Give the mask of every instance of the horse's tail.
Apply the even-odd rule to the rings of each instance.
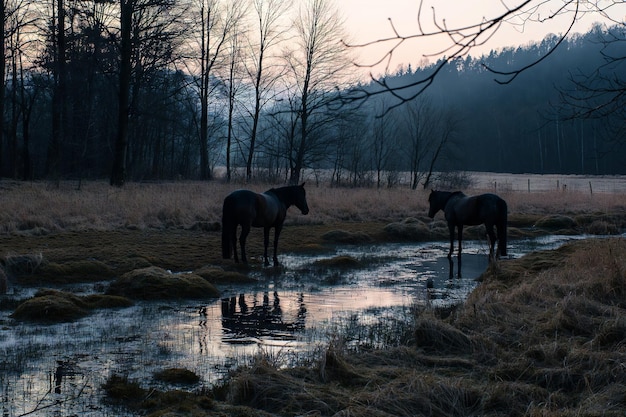
[[[507,216],[508,209],[507,204],[503,199],[499,199],[498,204],[497,203],[499,213],[500,213],[497,225],[498,241],[498,247],[501,256],[507,256],[507,225],[508,221]]]
[[[231,259],[231,251],[233,244],[231,241],[233,227],[236,227],[232,212],[228,207],[228,199],[226,199],[223,206],[222,221],[222,235],[221,239],[222,247],[222,257],[225,259]]]

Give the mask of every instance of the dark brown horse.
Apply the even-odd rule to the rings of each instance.
[[[458,256],[460,260],[462,248],[462,234],[464,225],[474,225],[485,224],[490,243],[490,259],[493,259],[495,242],[498,241],[498,257],[507,255],[507,203],[497,195],[488,193],[469,197],[459,191],[455,192],[432,191],[429,197],[430,210],[428,214],[432,219],[439,210],[443,209],[450,233],[450,250],[447,258],[451,258],[454,248],[455,226],[458,230]],[[497,230],[497,238],[494,232],[494,225]]]
[[[273,244],[274,248],[273,258],[274,266],[278,266],[277,251],[278,241],[288,209],[291,205],[295,205],[305,216],[309,212],[304,184],[298,185],[273,188],[263,193],[258,193],[248,190],[235,190],[225,198],[223,205],[222,228],[222,250],[223,258],[229,259],[234,252],[234,261],[238,263],[237,246],[237,228],[241,224],[241,233],[239,238],[242,262],[247,263],[246,250],[245,252],[246,239],[252,227],[264,227],[264,258],[265,266],[269,265],[268,255],[269,235],[271,227],[275,229],[274,240]]]

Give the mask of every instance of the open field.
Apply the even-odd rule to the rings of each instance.
[[[390,329],[377,329],[389,343],[384,350],[365,345],[346,344],[342,333],[319,356],[296,368],[282,369],[263,353],[249,366],[234,371],[230,378],[213,390],[196,388],[163,392],[150,388],[150,381],[130,381],[114,374],[105,388],[111,399],[138,414],[156,416],[467,416],[623,416],[626,412],[626,357],[626,241],[622,237],[583,240],[556,250],[529,254],[519,259],[502,260],[484,273],[482,283],[464,304],[448,310],[416,309],[413,318]],[[176,271],[192,271],[207,265],[233,269],[232,263],[221,260],[219,249],[221,206],[224,196],[241,185],[191,182],[152,184],[128,184],[120,190],[98,182],[83,183],[63,182],[58,189],[47,184],[4,181],[0,183],[0,251],[5,267],[17,256],[30,254],[46,261],[48,266],[34,282],[21,281],[22,285],[45,286],[51,280],[85,276],[84,260],[118,274],[146,264]],[[279,251],[311,250],[326,243],[327,233],[340,229],[350,236],[378,241],[421,239],[445,239],[446,233],[439,216],[434,222],[426,218],[428,191],[400,188],[379,190],[317,187],[311,181],[307,186],[310,214],[306,216],[291,208]],[[542,229],[539,233],[586,233],[594,229],[623,233],[626,223],[626,191],[623,178],[591,178],[593,194],[582,178],[580,191],[567,179],[568,189],[529,191],[523,187],[525,179],[506,177],[511,185],[495,188],[508,201],[511,238],[523,233],[536,233],[547,217],[558,225]],[[417,225],[415,235],[389,233],[388,224],[406,221],[410,227]],[[483,181],[476,179],[468,194],[492,190],[492,175]],[[260,231],[249,238],[250,251],[260,251]],[[262,191],[270,186],[254,184],[245,187]],[[500,175],[496,184],[508,184]]]
[[[201,228],[220,221],[223,197],[236,188],[248,188],[261,192],[273,186],[264,184],[227,184],[215,181],[209,182],[130,183],[122,188],[114,188],[103,182],[90,182],[79,184],[75,182],[62,182],[58,188],[44,182],[35,183],[2,181],[0,185],[0,233],[47,233],[60,231],[145,229]],[[474,186],[465,193],[493,192],[493,183],[497,182],[496,192],[508,201],[510,214],[530,214],[606,213],[623,211],[626,207],[626,177],[531,176],[483,173],[470,175]],[[287,219],[288,224],[318,224],[344,222],[392,222],[411,217],[420,217],[427,213],[428,191],[404,187],[376,189],[372,188],[331,188],[324,186],[315,186],[313,181],[308,181],[307,197],[311,210],[309,216],[302,216],[293,208]],[[556,182],[569,185],[566,191],[556,189]],[[527,180],[534,184],[530,193],[525,189]],[[593,184],[594,192],[590,194],[588,182]]]

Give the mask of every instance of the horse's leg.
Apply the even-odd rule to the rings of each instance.
[[[264,262],[265,266],[269,266],[268,254],[269,238],[270,230],[270,226],[265,226],[264,229]]]
[[[448,255],[448,258],[451,258],[454,250],[454,232],[455,226],[451,223],[448,224],[450,235],[450,247]]]
[[[239,261],[237,246],[237,231],[238,225],[236,222],[233,227],[227,232],[230,233],[230,240],[229,244],[230,246],[230,250],[232,250],[234,254],[234,259],[235,263],[238,263]]]
[[[458,226],[458,254],[457,254],[459,261],[460,262],[462,250],[462,240],[463,226],[464,225],[460,224]]]
[[[489,242],[489,259],[490,261],[494,260],[494,249],[496,241],[496,235],[494,231],[494,226],[491,224],[486,224],[487,234]]]
[[[242,224],[242,229],[239,240],[240,241],[241,251],[242,261],[243,263],[247,263],[246,251],[245,250],[246,239],[250,231],[251,225],[248,223],[244,224]]]
[[[499,223],[497,227],[498,237],[498,250],[497,254],[498,258],[501,256],[507,256],[507,228],[506,221],[502,221],[504,222]]]
[[[282,225],[277,225],[275,228],[275,232],[273,246],[273,262],[275,267],[278,267],[279,265],[277,254],[278,240],[282,229]]]

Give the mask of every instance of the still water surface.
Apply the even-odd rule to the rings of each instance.
[[[122,411],[103,405],[101,386],[111,374],[119,374],[141,382],[144,387],[169,388],[155,382],[151,375],[156,371],[174,367],[186,368],[201,376],[203,382],[193,388],[209,387],[218,382],[231,370],[250,361],[259,352],[284,365],[313,358],[339,333],[354,328],[354,343],[378,343],[370,334],[360,334],[358,329],[368,326],[385,326],[408,317],[415,306],[452,304],[463,300],[477,284],[475,280],[488,266],[486,242],[469,241],[465,244],[461,279],[455,261],[451,275],[446,243],[396,244],[340,247],[334,253],[314,256],[286,254],[280,257],[284,267],[278,272],[271,270],[256,273],[257,283],[221,287],[222,297],[217,300],[173,302],[139,302],[133,307],[117,310],[101,310],[77,322],[49,325],[21,324],[9,319],[10,311],[0,311],[0,409],[3,417],[30,415],[77,415],[97,416],[122,415]],[[510,257],[518,257],[532,250],[555,247],[573,237],[548,237],[537,239],[510,242]],[[329,269],[317,267],[315,261],[345,255],[359,260],[361,267],[352,269]],[[103,285],[61,288],[83,294],[102,290]],[[12,288],[8,297],[26,298],[34,289]]]

